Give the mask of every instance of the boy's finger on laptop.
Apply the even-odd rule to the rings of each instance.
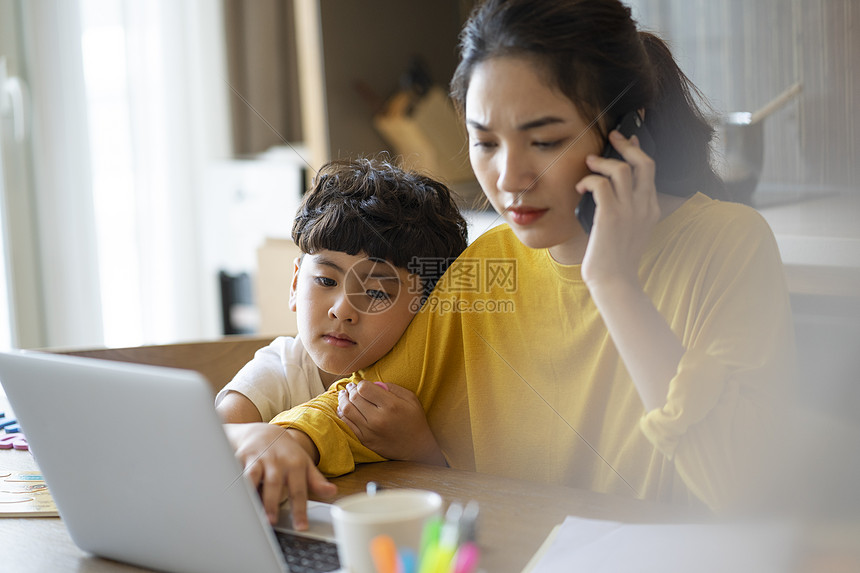
[[[263,477],[262,484],[261,499],[266,514],[270,522],[274,525],[278,521],[280,505],[284,497],[285,482],[284,484],[285,475],[273,468],[268,468]]]
[[[326,479],[324,475],[320,472],[316,466],[310,466],[309,468],[308,483],[309,489],[312,494],[323,499],[328,499],[333,497],[337,492],[337,486]]]
[[[300,468],[293,468],[288,470],[287,483],[289,490],[290,507],[294,528],[299,531],[303,531],[307,529],[308,525],[307,518],[307,475],[305,471]],[[274,515],[276,521],[278,515],[276,507]]]

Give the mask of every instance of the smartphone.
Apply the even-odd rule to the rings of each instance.
[[[653,158],[655,146],[653,139],[647,129],[639,112],[634,110],[623,115],[614,128],[627,138],[635,134],[638,138],[642,149],[645,153]],[[588,191],[582,197],[575,211],[576,216],[586,233],[589,234],[592,229],[596,205],[594,201],[592,192]],[[624,160],[621,156],[607,140],[603,153],[603,157]]]

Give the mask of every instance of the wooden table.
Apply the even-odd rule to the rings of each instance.
[[[669,521],[676,513],[666,506],[581,490],[540,484],[457,470],[404,462],[385,462],[360,466],[355,472],[332,480],[338,485],[340,496],[364,490],[368,481],[374,481],[384,487],[411,487],[434,490],[441,494],[446,502],[477,500],[480,506],[478,542],[482,549],[481,568],[489,573],[520,572],[554,526],[562,522],[567,515],[635,522]],[[59,572],[72,571],[87,573],[144,571],[139,568],[92,556],[78,549],[72,542],[61,518],[1,518],[0,525],[0,570],[20,572]],[[26,451],[0,450],[0,469],[24,471],[37,469],[33,459]]]
[[[488,475],[402,462],[385,462],[361,466],[353,473],[334,479],[341,496],[365,490],[367,481],[374,481],[384,487],[411,487],[438,491],[446,502],[477,500],[480,506],[478,542],[482,549],[481,569],[489,573],[520,572],[552,529],[568,515],[633,522],[668,521],[677,517],[676,511],[666,506],[586,491],[508,479]],[[0,518],[0,571],[29,572],[56,572],[75,571],[84,573],[138,571],[142,569],[89,555],[76,547],[60,518]],[[268,344],[269,338],[243,338],[231,337],[220,341],[118,349],[66,349],[65,353],[98,358],[193,369],[208,377],[215,392],[252,356],[255,350]],[[0,470],[29,471],[38,469],[29,451],[0,450]],[[9,405],[0,386],[0,412]]]
[[[577,489],[535,483],[439,467],[403,462],[386,462],[361,466],[354,472],[334,480],[342,494],[363,490],[367,481],[374,481],[384,487],[411,487],[436,491],[444,498],[445,502],[477,500],[480,507],[478,531],[478,543],[482,550],[481,568],[489,573],[521,571],[549,534],[553,527],[561,523],[567,515],[631,522],[663,522],[684,518],[678,508]]]

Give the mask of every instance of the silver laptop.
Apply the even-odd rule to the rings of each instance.
[[[338,570],[337,564],[316,564],[335,549],[328,505],[313,503],[309,506],[310,534],[297,537],[289,532],[289,513],[284,509],[278,528],[270,527],[257,494],[245,478],[214,409],[210,386],[198,372],[34,352],[0,353],[0,381],[73,540],[83,551],[148,568],[177,572],[302,572]]]

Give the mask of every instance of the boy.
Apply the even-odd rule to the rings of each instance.
[[[322,167],[304,197],[293,227],[292,238],[304,254],[294,261],[294,274],[290,292],[290,309],[297,313],[298,336],[279,337],[256,353],[254,358],[217,394],[215,407],[225,423],[267,422],[277,414],[324,392],[333,382],[374,363],[393,347],[445,269],[466,248],[467,226],[446,186],[429,178],[403,170],[382,158],[334,161]]]

